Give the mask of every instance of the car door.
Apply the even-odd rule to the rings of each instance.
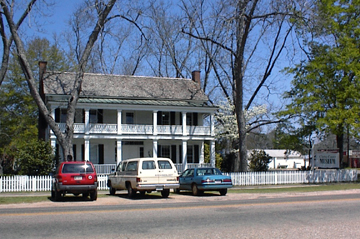
[[[194,177],[194,169],[187,169],[182,175],[180,179],[181,189],[190,190],[191,190],[191,185],[193,181]]]

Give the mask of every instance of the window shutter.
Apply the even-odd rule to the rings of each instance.
[[[170,125],[175,125],[175,112],[170,112]]]
[[[56,108],[55,111],[55,122],[60,122],[60,108]]]
[[[162,117],[162,111],[158,111],[157,114],[157,123],[158,125],[162,125],[161,119]]]
[[[99,164],[104,164],[104,146],[103,144],[99,144],[98,146],[99,154]]]
[[[199,163],[199,158],[200,154],[199,149],[199,145],[194,145],[194,163]]]
[[[174,164],[175,162],[176,164],[176,145],[171,145],[171,158]]]
[[[193,113],[193,124],[194,126],[198,126],[198,113]]]
[[[98,114],[97,115],[98,119],[98,123],[103,123],[103,109],[98,109]]]

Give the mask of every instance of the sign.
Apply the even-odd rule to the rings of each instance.
[[[314,166],[320,168],[339,168],[339,154],[337,150],[317,150],[315,153],[315,155]]]

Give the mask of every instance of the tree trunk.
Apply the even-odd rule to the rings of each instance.
[[[339,168],[342,168],[343,157],[344,145],[343,147],[344,138],[344,134],[338,134],[337,136],[336,134],[337,146],[337,147],[339,151]]]

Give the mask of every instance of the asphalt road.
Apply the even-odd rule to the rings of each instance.
[[[68,198],[63,202],[55,202],[49,201],[40,203],[0,206],[0,238],[7,238],[360,238],[360,190],[347,190],[347,191],[312,193],[251,194],[229,194],[224,197],[213,194],[197,197],[186,194],[177,195],[173,194],[167,199],[152,195],[133,200],[127,199],[126,194],[118,194],[113,197],[99,198],[96,202],[82,201],[78,198]]]

